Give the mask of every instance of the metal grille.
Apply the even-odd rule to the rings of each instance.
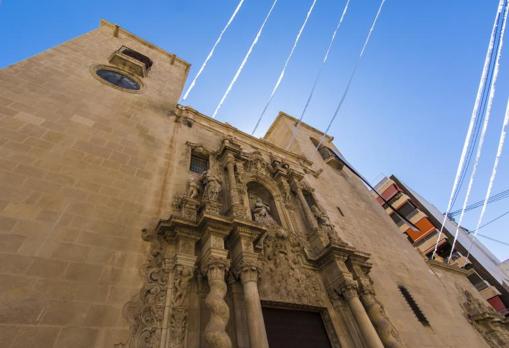
[[[195,155],[191,155],[190,170],[196,173],[202,173],[208,169],[208,159]]]
[[[401,293],[412,310],[419,321],[425,326],[430,326],[429,322],[422,311],[419,307],[414,299],[408,290],[408,289],[403,286],[399,286],[399,289]]]

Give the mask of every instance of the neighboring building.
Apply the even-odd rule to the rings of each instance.
[[[427,259],[431,259],[443,220],[443,216],[438,209],[411,189],[396,177],[392,175],[381,180],[375,188],[387,203],[378,196],[376,198],[377,202],[382,205],[386,212],[413,246]],[[496,310],[505,315],[509,315],[509,276],[502,269],[502,263],[481,243],[471,236],[468,230],[459,227],[456,247],[451,261],[451,265],[470,270],[468,278],[484,297]],[[455,232],[458,226],[454,221],[447,219],[438,245],[437,252],[434,260],[438,262],[446,262],[451,250]],[[401,216],[405,217],[414,227],[409,225]],[[467,248],[471,252],[467,260]],[[396,208],[397,213],[392,210]]]
[[[336,150],[329,136],[317,152],[315,142],[325,134],[303,123],[290,151],[285,150],[298,120],[281,112],[262,140],[177,103],[188,74],[189,63],[105,21],[98,29],[0,71],[0,340],[2,347],[161,347],[211,348],[322,347],[509,347],[508,322],[488,306],[460,270],[428,264],[397,232],[396,227]]]

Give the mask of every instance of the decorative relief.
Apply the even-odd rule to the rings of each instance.
[[[263,176],[270,176],[271,172],[270,168],[269,170],[269,165],[265,160],[262,155],[259,151],[255,151],[249,155],[248,167],[248,171]]]
[[[317,221],[319,227],[322,232],[325,233],[331,244],[340,242],[338,235],[327,214],[320,209],[315,203],[310,208],[313,214]]]
[[[465,301],[462,305],[466,316],[470,322],[492,348],[505,348],[509,347],[509,322],[492,308],[488,306],[482,301],[476,298],[468,291],[464,290]]]
[[[158,346],[161,334],[161,324],[164,316],[164,312],[168,277],[170,271],[169,262],[164,257],[162,242],[154,233],[150,233],[146,230],[142,230],[142,239],[151,242],[151,246],[149,258],[144,268],[145,282],[137,297],[127,303],[124,308],[124,314],[131,324],[131,331],[128,343],[128,347],[137,348],[146,348]]]
[[[260,293],[262,298],[266,300],[321,306],[323,305],[323,295],[324,291],[319,276],[315,272],[304,265],[301,258],[302,248],[296,237],[292,233],[287,236],[276,235],[274,231],[268,231],[263,244],[263,254],[261,272]]]
[[[200,192],[200,186],[198,182],[195,178],[191,178],[188,183],[187,198],[196,200],[197,199],[198,199]]]
[[[186,267],[181,265],[177,265],[174,270],[172,299],[171,304],[171,310],[169,320],[169,347],[171,348],[184,347],[184,344],[187,330],[188,318],[188,302],[190,282],[193,277],[194,271],[192,267]]]
[[[216,202],[219,200],[219,195],[222,189],[222,181],[218,175],[211,170],[206,170],[208,171],[203,172],[201,179],[202,184],[204,188],[203,199],[207,201],[211,201]]]

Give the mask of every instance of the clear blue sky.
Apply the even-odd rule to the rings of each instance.
[[[498,0],[387,0],[384,10],[341,114],[331,130],[337,146],[365,177],[375,184],[384,175],[394,174],[440,208],[445,210],[472,106]],[[2,0],[0,6],[0,66],[4,67],[26,58],[97,27],[100,19],[104,18],[121,26],[192,63],[191,78],[195,74],[217,36],[237,4],[237,0],[186,0],[146,1],[50,0],[44,1],[22,0]],[[265,32],[218,118],[246,131],[251,130],[269,94],[311,0],[280,0]],[[287,72],[286,77],[263,122],[258,135],[262,135],[279,110],[298,115],[301,111],[344,0],[319,0]],[[379,5],[379,0],[352,0],[350,11],[339,34],[327,67],[305,121],[324,130],[342,92],[370,23]],[[245,4],[196,87],[186,102],[206,114],[211,114],[225,89],[271,4],[271,0],[246,0]],[[488,138],[472,198],[475,202],[483,197],[494,156],[506,101],[509,94],[509,42],[506,42]],[[509,216],[481,231],[489,236],[509,242]],[[509,188],[509,154],[505,153],[493,193]],[[509,209],[509,199],[488,206],[486,221]],[[481,239],[501,259],[509,258],[509,247]],[[465,226],[474,228],[477,217],[477,210],[466,217]]]

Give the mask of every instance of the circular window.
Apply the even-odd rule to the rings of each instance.
[[[96,74],[102,79],[116,86],[124,89],[133,90],[140,90],[140,83],[135,80],[127,75],[123,73],[114,70],[103,68],[96,70]]]

